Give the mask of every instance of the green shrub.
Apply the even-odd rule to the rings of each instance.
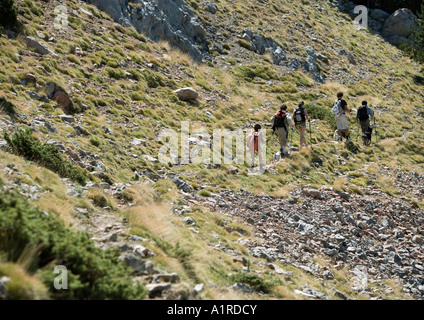
[[[54,145],[49,145],[41,143],[40,141],[32,137],[32,132],[30,128],[25,130],[19,129],[10,137],[8,133],[4,132],[4,137],[7,142],[11,152],[17,155],[22,156],[31,161],[33,161],[44,167],[57,173],[63,177],[71,179],[81,184],[85,184],[86,178],[82,169],[73,165],[66,157],[62,155]]]
[[[107,61],[107,65],[110,67],[114,68],[118,68],[119,66],[119,64],[117,60],[115,59],[110,59]]]
[[[286,81],[280,86],[273,86],[271,89],[272,92],[279,93],[297,93],[298,91],[297,87],[293,84],[287,81]]]
[[[118,261],[119,250],[110,250],[105,251],[96,247],[88,234],[67,229],[58,217],[44,212],[31,206],[21,195],[13,192],[7,192],[0,195],[0,231],[0,251],[5,252],[9,261],[15,262],[29,246],[39,247],[39,253],[35,255],[29,268],[29,272],[37,274],[49,290],[52,297],[58,299],[142,299],[145,295],[145,289],[139,285],[133,285],[130,276],[130,270]],[[54,280],[57,275],[53,272],[55,264],[66,266],[68,273],[68,290],[55,290],[53,286]]]
[[[2,27],[6,28],[10,28],[16,25],[17,23],[17,11],[16,6],[13,0],[2,0],[0,3],[0,31],[1,33]]]
[[[334,131],[337,127],[337,126],[334,114],[332,113],[331,109],[317,106],[312,104],[305,105],[305,107],[307,111],[309,116],[314,119],[318,119],[326,121],[333,129]]]
[[[297,86],[301,86],[312,87],[314,86],[314,80],[313,80],[305,75],[304,73],[300,71],[296,71],[292,76],[293,76],[293,79]]]
[[[274,281],[267,281],[261,278],[259,275],[251,273],[245,272],[238,272],[238,273],[228,276],[228,279],[233,282],[236,282],[243,283],[249,286],[254,290],[257,291],[261,291],[267,293],[269,293],[273,287],[278,283]]]

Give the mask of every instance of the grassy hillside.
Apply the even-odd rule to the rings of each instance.
[[[22,25],[14,38],[3,33],[0,38],[0,94],[1,100],[0,129],[7,134],[8,145],[0,150],[0,181],[4,190],[15,189],[31,200],[24,205],[59,217],[69,231],[88,230],[97,246],[108,247],[101,238],[116,227],[120,240],[136,235],[147,240],[142,245],[155,254],[150,259],[161,272],[178,274],[181,279],[170,296],[210,299],[299,299],[304,297],[293,293],[306,285],[317,288],[321,285],[313,275],[293,265],[273,262],[286,273],[277,273],[264,258],[252,257],[240,237],[247,241],[261,241],[253,226],[232,215],[222,215],[206,206],[221,190],[244,191],[288,201],[297,201],[291,192],[305,186],[316,188],[328,186],[338,191],[362,195],[370,188],[396,198],[402,197],[412,205],[423,208],[423,195],[402,189],[397,181],[399,171],[423,175],[424,151],[423,67],[404,56],[400,51],[369,31],[355,29],[349,17],[324,1],[266,1],[212,1],[219,7],[216,14],[209,13],[201,1],[187,1],[211,33],[209,47],[213,62],[199,63],[164,42],[155,43],[130,28],[125,28],[94,7],[72,0],[67,2],[69,27],[65,31],[54,29],[54,2],[24,0],[17,2],[18,18]],[[179,131],[182,121],[190,121],[191,128],[222,129],[250,129],[255,122],[269,127],[268,121],[280,104],[287,103],[290,113],[302,99],[312,117],[312,132],[307,137],[311,147],[275,163],[271,157],[279,148],[274,144],[267,155],[268,168],[264,175],[249,176],[247,164],[231,164],[239,170],[232,174],[227,164],[207,168],[204,164],[175,165],[153,162],[142,155],[156,156],[163,143],[157,139],[163,127]],[[356,109],[364,99],[374,108],[377,117],[376,140],[370,147],[362,147],[354,115],[349,118],[355,149],[334,141],[334,121],[330,112],[337,91],[343,91],[350,108]],[[317,60],[317,70],[328,80],[323,84],[315,82],[312,75],[302,68],[295,71],[274,64],[270,55],[251,51],[242,36],[246,28],[270,38],[287,53],[288,58],[305,63],[308,45],[327,59]],[[0,275],[21,272],[35,278],[33,298],[56,297],[55,289],[38,288],[50,282],[36,272],[58,258],[48,254],[43,263],[24,271],[9,271],[11,264],[19,264],[18,257],[7,253],[10,248],[1,248]],[[364,298],[351,290],[351,277],[346,269],[335,270],[331,262],[317,254],[314,261],[333,270],[336,275],[327,288],[319,288],[334,299],[334,288],[352,298]],[[62,107],[47,95],[51,81],[68,94],[73,108]],[[191,86],[201,94],[196,104],[179,100],[173,90]],[[40,54],[25,44],[25,36],[34,37],[48,46],[58,57]],[[193,187],[192,197],[182,194],[168,176],[173,172]],[[393,279],[386,279],[383,284],[393,289],[385,297],[391,299],[404,297],[401,286]],[[122,297],[105,290],[100,298],[137,298],[146,296],[141,288]],[[110,274],[131,274],[144,285],[151,284],[149,276],[131,273],[123,267]],[[228,289],[233,283],[245,283],[256,289],[252,294]],[[197,295],[193,294],[193,287],[202,282],[206,287]],[[191,227],[182,219],[187,212],[196,223]],[[18,129],[33,128],[32,134],[16,133]],[[299,136],[296,132],[293,139],[294,148],[299,146]],[[26,240],[22,245],[37,244],[38,240]],[[2,192],[1,204],[11,202]],[[118,258],[112,255],[104,258],[110,263]],[[83,289],[72,298],[82,298]],[[341,48],[351,55],[340,55]],[[65,152],[58,154],[52,145]],[[63,119],[64,114],[71,116],[70,120]]]

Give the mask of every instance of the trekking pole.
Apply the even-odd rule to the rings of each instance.
[[[313,150],[312,145],[312,137],[311,122],[309,118],[309,122],[310,136],[310,142],[311,150]]]

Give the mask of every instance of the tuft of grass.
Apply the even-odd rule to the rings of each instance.
[[[206,190],[202,190],[198,193],[200,196],[209,197],[211,196],[211,193],[208,191]]]
[[[252,49],[252,45],[249,41],[242,39],[238,39],[237,42],[240,46],[248,50],[251,50]]]
[[[7,300],[44,300],[49,299],[48,289],[46,287],[38,278],[27,273],[23,267],[19,264],[8,262],[4,263],[0,263],[0,277],[6,276],[11,280],[6,284]]]
[[[121,69],[117,68],[106,68],[106,75],[107,73],[108,77],[113,78],[118,80],[122,79],[126,77],[126,73]]]
[[[102,191],[103,190],[98,189],[95,189],[88,191],[86,195],[88,199],[91,199],[96,206],[103,208],[109,206],[109,207],[113,207],[113,205],[112,201],[108,199]]]
[[[250,65],[246,66],[239,66],[235,68],[236,75],[245,80],[250,81],[251,81],[256,77],[266,80],[270,80],[273,79],[277,80],[280,79],[279,75],[274,71],[269,68],[268,66],[260,65]]]

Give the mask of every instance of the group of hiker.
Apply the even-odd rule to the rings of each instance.
[[[280,147],[280,157],[288,155],[287,146],[289,139],[290,130],[296,129],[299,133],[300,137],[300,149],[308,146],[306,139],[307,121],[311,126],[311,119],[307,111],[304,106],[304,102],[301,101],[291,116],[287,110],[288,108],[286,104],[281,105],[278,111],[270,120],[272,127],[273,133],[278,139]],[[347,143],[351,142],[349,131],[349,125],[347,117],[350,113],[347,102],[343,98],[344,94],[339,92],[333,105],[332,112],[335,117],[337,127],[336,134],[337,139],[342,142],[344,137]],[[375,119],[373,110],[369,107],[367,101],[362,101],[362,105],[357,109],[356,118],[359,122],[361,129],[363,141],[366,146],[370,143],[372,130],[370,123],[370,117]],[[260,151],[262,144],[268,142],[260,132],[261,124],[255,124],[254,128],[248,138],[248,147],[251,153],[252,167],[254,166],[254,157],[255,153],[259,153],[259,164],[263,163]]]

